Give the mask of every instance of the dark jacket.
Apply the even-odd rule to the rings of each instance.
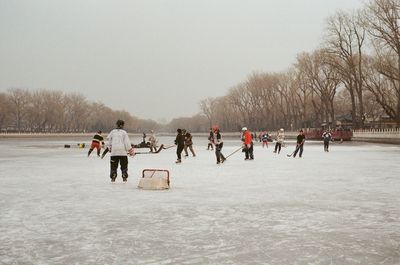
[[[297,137],[297,144],[299,145],[304,144],[305,139],[305,135],[303,135],[299,134]]]
[[[179,146],[184,146],[185,136],[180,133],[178,134],[177,135],[175,140],[175,144]]]
[[[185,145],[189,146],[193,144],[192,137],[192,135],[188,132],[187,132],[184,139]]]

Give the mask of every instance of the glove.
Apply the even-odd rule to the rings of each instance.
[[[247,144],[246,147],[249,149],[251,146],[251,144]]]
[[[135,154],[134,149],[132,148],[128,150],[128,154],[131,156],[134,156]]]

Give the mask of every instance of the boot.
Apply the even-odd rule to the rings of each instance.
[[[111,182],[115,182],[116,176],[117,178],[117,173],[116,172],[112,172],[110,178],[111,178]]]

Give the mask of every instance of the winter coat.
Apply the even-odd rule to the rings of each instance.
[[[102,135],[98,133],[96,133],[93,137],[92,142],[99,142],[97,143],[103,142],[104,139]]]
[[[132,153],[133,155],[133,149],[127,133],[125,130],[121,129],[113,129],[109,134],[107,137],[107,145],[108,147],[111,151],[111,156],[127,156],[127,153]]]
[[[184,139],[185,139],[184,135],[180,134],[177,134],[175,141],[175,144],[178,146],[182,146],[183,148],[184,144]]]
[[[251,144],[252,142],[252,135],[250,131],[249,130],[245,131],[245,132],[243,136],[244,138],[244,144],[247,145]]]
[[[185,138],[185,142],[183,143],[187,146],[189,146],[193,144],[192,137],[193,136],[189,133],[186,133]]]
[[[324,142],[328,142],[332,140],[332,136],[331,133],[327,132],[325,132],[325,134],[324,132],[322,136],[324,141]]]
[[[277,137],[276,139],[278,143],[282,144],[284,142],[285,136],[283,132],[278,132]]]
[[[157,140],[154,134],[152,134],[154,133],[150,134],[149,139],[150,144],[154,146],[156,145],[157,141]]]
[[[219,145],[219,144],[223,143],[221,134],[219,133],[221,132],[217,132],[216,135],[215,141],[215,145]]]

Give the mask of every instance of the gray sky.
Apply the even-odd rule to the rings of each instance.
[[[225,95],[228,89],[244,79],[253,71],[283,71],[291,65],[300,51],[311,51],[320,45],[326,18],[339,9],[350,10],[364,6],[360,0],[189,0],[20,0],[0,0],[0,92],[15,87],[31,89],[43,88],[81,93],[92,101],[99,101],[116,110],[125,110],[140,118],[163,119],[167,121],[174,117],[191,116],[199,111],[199,101],[205,98]]]

